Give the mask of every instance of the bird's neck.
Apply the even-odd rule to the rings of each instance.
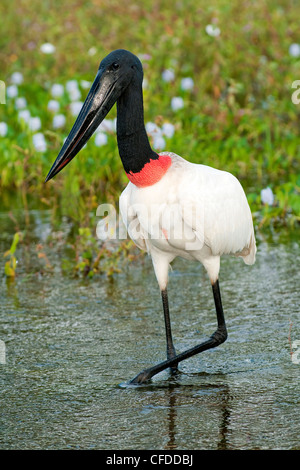
[[[170,157],[160,156],[152,150],[145,128],[144,121],[142,86],[129,86],[117,101],[117,137],[119,152],[123,165],[125,171],[128,177],[135,185],[140,187],[147,186],[154,184],[164,175],[171,163]]]

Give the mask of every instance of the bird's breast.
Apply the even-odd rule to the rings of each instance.
[[[163,251],[173,250],[182,253],[200,252],[204,245],[210,248],[212,255],[217,256],[224,254],[240,254],[246,258],[248,252],[254,253],[255,245],[251,212],[244,191],[236,178],[229,173],[203,165],[191,164],[175,154],[160,154],[161,161],[165,164],[165,172],[160,168],[158,174],[160,178],[155,184],[142,186],[130,183],[123,193],[122,204],[125,223],[132,239],[145,240]],[[140,234],[136,234],[136,226],[140,230]]]

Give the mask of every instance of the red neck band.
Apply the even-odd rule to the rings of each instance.
[[[164,175],[166,173],[172,162],[171,156],[167,155],[160,155],[158,159],[152,160],[146,163],[140,172],[134,173],[132,172],[126,173],[127,176],[132,183],[138,187],[143,187],[150,186],[158,182]]]

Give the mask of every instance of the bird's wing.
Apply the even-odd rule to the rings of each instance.
[[[254,262],[256,249],[252,217],[250,209],[245,194],[241,185],[235,177],[229,173],[210,169],[207,170],[202,168],[203,171],[200,177],[191,179],[189,189],[182,192],[180,201],[182,210],[183,222],[192,228],[198,240],[210,248],[213,255],[231,254],[235,254],[243,257],[245,262],[251,264]]]

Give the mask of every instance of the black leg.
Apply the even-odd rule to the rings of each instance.
[[[166,289],[162,291],[161,291],[163,307],[164,312],[165,328],[166,333],[167,353],[167,359],[172,359],[177,356],[176,355],[175,349],[173,344],[170,319],[169,311],[168,296],[167,289]],[[175,364],[171,369],[172,373],[175,373],[177,370],[177,364]]]
[[[224,315],[222,305],[218,279],[212,286],[216,310],[218,327],[209,339],[196,346],[185,351],[172,358],[168,358],[167,360],[162,362],[139,373],[135,378],[130,381],[131,384],[141,384],[147,381],[153,376],[167,368],[176,366],[180,362],[199,353],[217,346],[224,342],[227,338],[227,333]]]

